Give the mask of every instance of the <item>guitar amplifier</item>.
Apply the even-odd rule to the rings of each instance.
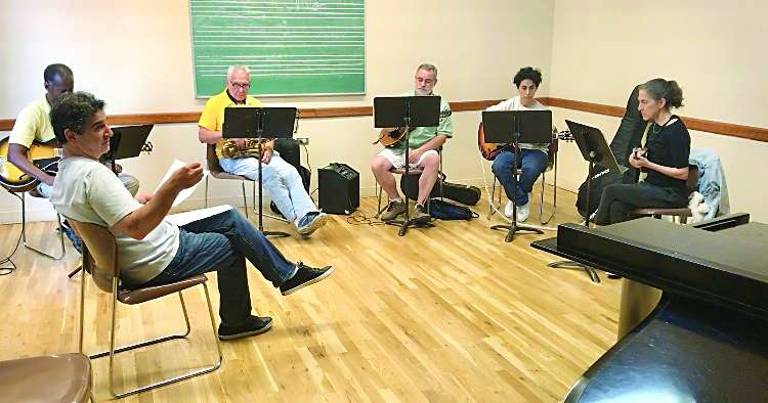
[[[319,207],[323,212],[333,214],[343,214],[348,215],[355,211],[359,206],[360,201],[359,192],[359,173],[347,165],[342,163],[332,163],[325,167],[318,169],[319,203]]]

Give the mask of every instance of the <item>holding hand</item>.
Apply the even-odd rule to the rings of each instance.
[[[175,186],[181,189],[189,188],[201,180],[203,176],[203,168],[199,162],[188,163],[188,164],[174,172],[169,181]]]
[[[640,169],[648,166],[649,161],[645,156],[647,150],[642,148],[634,148],[630,154],[629,161],[630,165],[636,169]]]
[[[262,148],[261,160],[263,164],[268,164],[271,160],[273,154],[273,150],[270,148]]]
[[[416,150],[411,150],[409,153],[409,159],[408,163],[411,164],[416,164],[424,153],[424,151],[420,149],[414,149]]]

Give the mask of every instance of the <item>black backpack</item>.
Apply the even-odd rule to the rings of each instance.
[[[443,220],[470,220],[479,216],[479,215],[466,207],[451,203],[437,198],[434,198],[429,200],[429,212],[431,217]]]

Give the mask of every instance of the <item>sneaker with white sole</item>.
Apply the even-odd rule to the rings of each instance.
[[[319,228],[325,224],[328,218],[327,214],[317,211],[308,213],[298,221],[297,225],[298,233],[304,236],[309,236]]]
[[[514,213],[514,205],[512,201],[508,201],[504,209],[504,215],[508,218],[512,218],[512,217]]]
[[[299,262],[297,265],[297,270],[293,277],[287,280],[279,287],[282,295],[285,296],[289,295],[299,290],[304,287],[322,280],[330,275],[334,269],[330,266],[326,266],[322,268],[315,268]]]
[[[517,209],[517,222],[525,222],[528,218],[530,214],[530,200],[529,202],[523,205],[518,206]]]

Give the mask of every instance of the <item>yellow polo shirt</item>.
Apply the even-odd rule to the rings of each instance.
[[[55,139],[55,137],[49,116],[51,108],[47,101],[46,97],[44,94],[42,97],[25,107],[18,116],[9,137],[9,143],[22,145],[29,149],[34,141],[45,143]]]
[[[251,96],[247,96],[244,104],[237,104],[232,100],[226,90],[208,99],[201,115],[198,125],[212,131],[222,131],[225,113],[225,109],[228,107],[250,106],[261,107],[262,103],[257,99]],[[226,139],[220,139],[216,144],[216,153],[219,159],[223,159],[222,152],[222,145]]]

